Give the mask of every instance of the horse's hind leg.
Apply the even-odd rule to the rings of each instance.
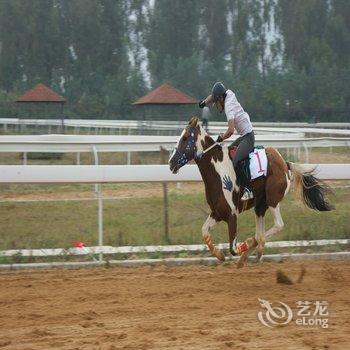
[[[237,255],[236,247],[237,231],[237,216],[234,214],[230,216],[227,222],[228,223],[229,239],[229,248],[230,252],[233,256]]]
[[[215,226],[217,222],[212,215],[211,213],[206,220],[202,227],[202,233],[203,239],[212,254],[217,257],[220,261],[225,261],[225,256],[221,250],[216,247],[215,247],[214,243],[211,238],[209,231]]]
[[[257,258],[257,262],[260,262],[262,258],[263,251],[265,246],[265,221],[264,214],[260,216],[256,214],[255,218],[256,220],[256,230],[255,239],[257,240],[258,244],[257,249],[256,247]]]
[[[278,204],[274,207],[270,206],[269,209],[273,217],[274,223],[273,227],[272,227],[267,231],[265,233],[265,239],[269,239],[272,236],[278,233],[283,229],[284,225],[282,217],[280,211],[280,205]]]
[[[243,267],[246,262],[255,249],[257,253],[257,261],[259,262],[261,259],[265,244],[265,238],[264,234],[265,228],[265,223],[264,218],[267,208],[265,195],[265,191],[256,193],[256,203],[254,208],[255,212],[256,230],[255,237],[251,237],[247,238],[243,244],[243,246],[246,250],[242,254],[238,262],[237,266],[238,268]]]

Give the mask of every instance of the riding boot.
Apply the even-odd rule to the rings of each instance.
[[[233,168],[235,169],[236,179],[237,186],[240,188],[244,183],[244,176],[242,174],[242,170],[240,164],[238,164]]]
[[[236,175],[237,179],[237,184],[239,187],[244,189],[243,192],[241,199],[245,201],[246,200],[252,199],[254,197],[250,187],[250,182],[248,178],[246,173],[243,168],[243,164],[238,164],[235,168]]]

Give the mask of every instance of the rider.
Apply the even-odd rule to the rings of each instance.
[[[248,113],[244,111],[244,110],[238,101],[234,92],[227,88],[220,82],[216,82],[213,86],[211,95],[199,102],[199,107],[203,108],[210,103],[214,103],[219,113],[221,113],[224,109],[228,122],[228,128],[224,134],[220,134],[216,142],[221,142],[231,136],[235,129],[240,136],[238,139],[233,142],[232,146],[238,146],[233,161],[233,165],[237,176],[238,184],[244,186],[244,191],[241,200],[248,200],[253,198],[253,194],[250,188],[249,179],[239,164],[241,160],[243,160],[247,158],[254,147],[255,138],[253,128]]]

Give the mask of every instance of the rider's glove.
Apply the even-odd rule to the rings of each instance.
[[[199,108],[204,108],[206,105],[206,100],[204,99],[205,100],[201,100],[199,103]]]
[[[223,134],[219,134],[219,135],[216,141],[218,143],[222,143],[224,141],[223,136]]]

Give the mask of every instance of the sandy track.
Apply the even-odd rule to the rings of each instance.
[[[307,270],[303,283],[290,286],[276,283],[276,270],[281,269],[295,280],[300,270],[300,262],[269,263],[237,270],[230,264],[213,267],[155,267],[79,270],[0,272],[0,349],[107,349],[285,349],[346,349],[349,343],[350,312],[350,263],[341,262],[304,262]],[[300,300],[325,300],[329,302],[329,329],[292,325],[270,329],[260,324],[256,313],[261,310],[257,298],[273,301],[283,301],[296,310],[295,303]]]

